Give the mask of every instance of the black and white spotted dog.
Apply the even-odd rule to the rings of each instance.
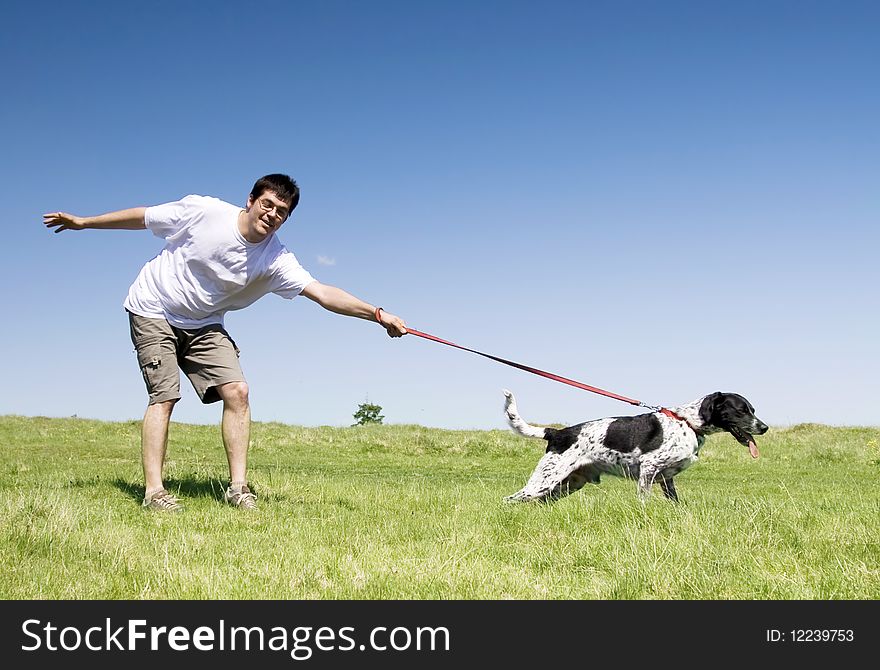
[[[548,440],[546,451],[524,488],[504,499],[510,501],[555,500],[578,490],[587,483],[599,484],[601,473],[637,479],[639,496],[644,499],[649,495],[652,484],[658,480],[666,497],[674,501],[678,500],[673,480],[674,476],[698,460],[698,453],[707,435],[726,430],[749,450],[753,459],[759,456],[753,435],[763,435],[769,427],[757,418],[749,401],[739,394],[716,392],[679,407],[641,415],[600,419],[560,429],[538,427],[529,424],[520,417],[513,394],[505,390],[506,402],[505,409],[509,424],[520,435]]]

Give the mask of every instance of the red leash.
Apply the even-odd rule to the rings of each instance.
[[[407,334],[410,334],[475,354],[518,369],[581,389],[638,406],[662,413],[674,419],[685,422],[696,432],[692,425],[688,421],[671,410],[662,407],[649,405],[641,401],[611,392],[545,371],[459,345],[432,335],[406,326]],[[376,308],[375,315],[377,322],[381,323],[379,316],[381,308]]]
[[[559,382],[608,397],[626,402],[633,405],[649,407],[640,401],[557,375],[535,368],[501,358],[456,344],[426,333],[407,327],[407,333],[476,354],[507,365]]]

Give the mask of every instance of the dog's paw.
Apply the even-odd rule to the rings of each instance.
[[[526,494],[519,493],[507,496],[503,499],[504,502],[510,504],[522,503],[543,504],[552,504],[558,497],[551,494],[542,495]]]
[[[536,499],[538,496],[531,494],[524,489],[510,495],[505,496],[503,500],[508,503],[520,503],[529,502]]]

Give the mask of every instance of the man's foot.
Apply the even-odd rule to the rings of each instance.
[[[161,489],[153,493],[144,499],[142,506],[147,509],[157,511],[179,511],[183,509],[176,497],[164,489]]]
[[[228,487],[225,493],[225,498],[226,502],[236,507],[251,510],[257,510],[256,495],[245,485],[238,490]]]

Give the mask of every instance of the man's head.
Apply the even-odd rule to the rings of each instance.
[[[283,174],[271,174],[262,177],[255,182],[249,197],[249,202],[256,202],[262,195],[268,191],[272,193],[279,199],[287,204],[287,214],[293,211],[299,202],[300,194],[300,190],[296,182],[287,175]]]
[[[248,241],[259,242],[278,229],[286,220],[299,201],[300,191],[295,181],[285,174],[269,174],[257,180],[248,198],[246,211],[239,223],[241,232]]]

